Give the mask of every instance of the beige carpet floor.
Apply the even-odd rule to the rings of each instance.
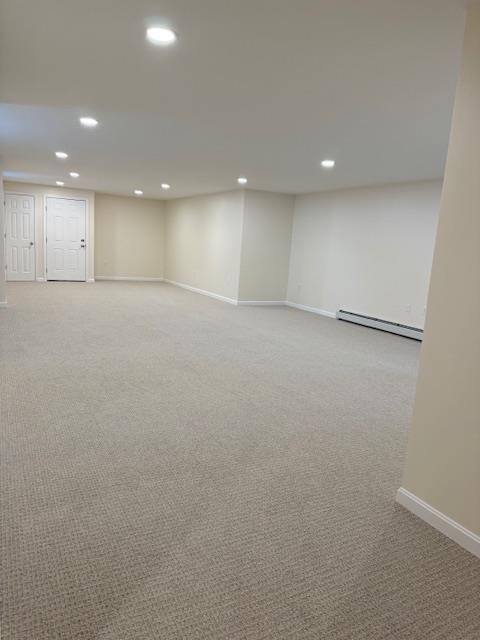
[[[1,310],[2,518],[3,640],[413,640],[478,640],[480,636],[480,562],[393,502],[401,477],[419,354],[418,342],[286,308],[238,308],[166,285],[104,282],[90,285],[63,283],[9,285],[10,307]]]

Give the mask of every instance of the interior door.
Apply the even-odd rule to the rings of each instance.
[[[86,201],[66,198],[48,197],[46,205],[46,228],[47,280],[86,281]]]
[[[6,266],[6,278],[10,281],[35,281],[35,248],[34,243],[35,237],[34,226],[35,228],[34,196],[9,193],[5,193],[5,200],[6,221],[5,240]]]

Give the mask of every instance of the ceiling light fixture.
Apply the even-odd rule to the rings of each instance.
[[[238,176],[237,182],[242,185],[246,184],[248,181],[246,177],[241,177],[243,176],[239,177]]]
[[[170,189],[170,185],[166,183],[162,183],[161,186],[162,189],[166,190]]]
[[[139,196],[143,195],[143,191],[138,189],[135,189],[134,192],[135,195]]]
[[[58,152],[55,152],[56,157],[60,159],[64,159],[68,158],[68,154],[66,152],[60,151],[56,151]]]
[[[152,43],[156,45],[165,46],[172,44],[176,41],[177,37],[175,33],[171,29],[164,27],[151,27],[147,29],[146,34],[147,39]]]
[[[335,164],[335,160],[330,159],[326,159],[321,162],[321,164],[322,168],[329,169],[334,168]]]
[[[95,118],[91,117],[80,117],[79,120],[82,126],[89,128],[93,128],[97,126],[98,122]]]
[[[73,178],[78,178],[80,174],[77,172],[70,172],[69,175]]]
[[[57,186],[64,186],[65,183],[63,181],[57,180],[56,183]]]

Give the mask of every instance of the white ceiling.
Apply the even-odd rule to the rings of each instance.
[[[131,194],[134,188],[143,189],[146,197],[174,197],[236,188],[236,176],[246,175],[252,188],[294,193],[440,177],[443,173],[464,23],[464,1],[448,0],[17,0],[2,3],[0,22],[0,145],[6,177],[52,185],[57,178],[73,183],[67,172],[76,169],[81,175],[75,185],[112,193]],[[152,24],[167,24],[178,33],[178,43],[168,48],[154,47],[144,39],[145,28]],[[94,115],[102,124],[94,131],[79,127],[79,115]],[[336,169],[328,172],[319,167],[321,158],[336,158]],[[54,157],[56,149],[70,153],[68,161],[59,161]],[[161,181],[173,185],[168,195],[160,189]]]

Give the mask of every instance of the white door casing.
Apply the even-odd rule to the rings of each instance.
[[[46,258],[47,280],[86,281],[86,200],[52,197],[46,197]]]
[[[10,281],[35,281],[35,217],[34,196],[12,193],[5,193],[5,208],[6,218],[5,241],[6,269],[6,279]]]

